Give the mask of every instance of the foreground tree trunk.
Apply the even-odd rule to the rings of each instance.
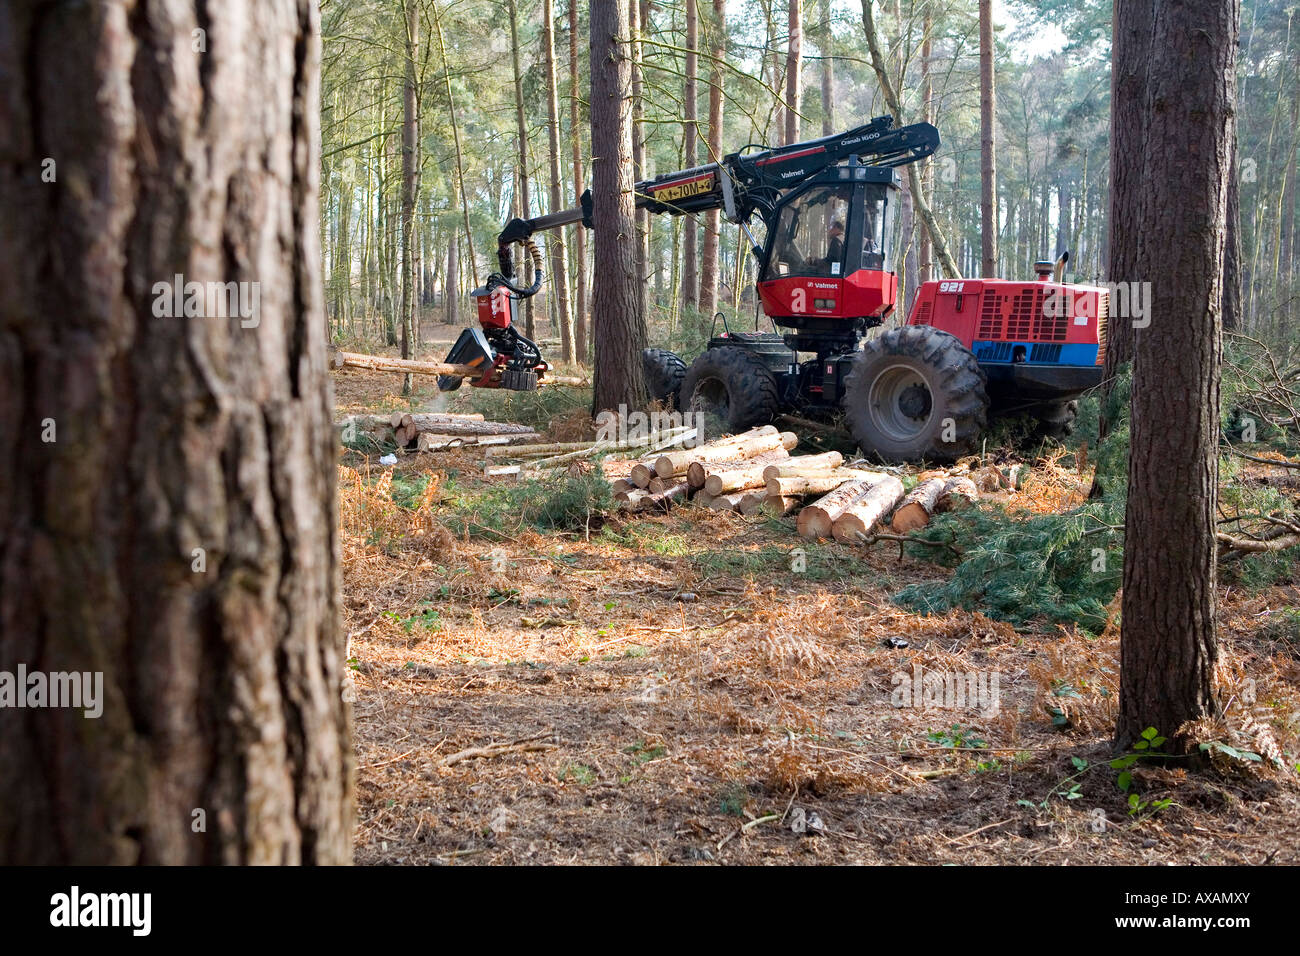
[[[351,860],[353,755],[343,685],[345,649],[338,615],[335,469],[322,304],[318,215],[319,29],[315,3],[264,0],[234,8],[194,5],[19,5],[0,14],[0,75],[5,76],[6,158],[0,169],[0,668],[102,674],[101,717],[88,719],[80,708],[5,709],[0,737],[0,860],[10,864],[342,863]],[[247,309],[216,308],[217,283],[245,283]],[[176,282],[202,284],[188,316],[174,314]],[[57,182],[40,181],[45,158],[56,162]],[[191,53],[201,27],[206,49]]]
[[[1134,367],[1123,586],[1119,716],[1114,743],[1125,750],[1150,726],[1169,739],[1174,753],[1188,748],[1177,734],[1184,723],[1215,712],[1212,682],[1216,659],[1216,519],[1222,288],[1227,190],[1234,134],[1235,58],[1240,0],[1200,0],[1195,4],[1161,5],[1151,22],[1149,67],[1139,123],[1146,132],[1148,148],[1143,189],[1124,194],[1135,203],[1112,211],[1120,245],[1136,242],[1139,249],[1160,250],[1163,268],[1156,283],[1149,325],[1134,330]]]
[[[625,41],[629,13],[627,0],[607,0],[590,8],[592,179],[594,262],[593,314],[595,354],[593,381],[593,410],[642,407],[647,397],[641,354],[647,343],[646,318],[639,305],[636,255],[632,169],[630,100],[625,96],[631,77],[630,52]]]

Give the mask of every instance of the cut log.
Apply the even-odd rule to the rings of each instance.
[[[866,491],[870,486],[869,482],[862,480],[855,480],[842,485],[801,510],[797,520],[797,530],[802,537],[812,539],[824,538],[831,535],[834,521],[856,497]],[[769,490],[769,497],[787,497],[779,495],[774,496]]]
[[[745,491],[737,507],[740,514],[747,515],[758,513],[763,506],[768,497],[764,489],[750,489]]]
[[[789,514],[799,508],[803,499],[798,496],[775,496],[766,493],[761,508],[762,512],[775,516],[783,516]]]
[[[947,483],[947,477],[934,477],[917,484],[903,499],[896,510],[891,523],[892,530],[896,533],[903,534],[927,526],[936,507],[939,498]]]
[[[490,457],[526,457],[543,456],[571,451],[581,450],[592,447],[592,442],[563,442],[561,443],[540,443],[518,444],[500,448],[491,449],[486,453]]]
[[[424,432],[416,436],[416,449],[421,452],[432,452],[464,447],[508,444],[512,439],[526,440],[538,437],[535,433],[513,436],[472,436],[437,434]]]
[[[333,350],[331,357],[331,366],[336,369],[348,367],[373,370],[479,379],[485,373],[483,368],[471,365],[451,364],[442,362],[409,360]],[[586,378],[558,375],[547,372],[540,376],[538,385],[562,385],[576,387],[588,387],[592,383]]]
[[[734,438],[706,444],[695,448],[672,452],[664,455],[655,461],[654,469],[657,474],[665,478],[685,473],[692,462],[716,462],[750,458],[760,453],[780,447],[793,448],[797,443],[797,437],[790,433],[778,433],[773,426],[764,426]],[[787,445],[787,434],[793,441]]]
[[[972,480],[966,476],[957,476],[949,479],[941,493],[935,507],[937,513],[962,510],[978,500],[978,490]]]
[[[629,474],[628,479],[637,487],[643,489],[647,488],[651,479],[656,475],[649,464],[640,462],[633,466]]]
[[[857,543],[859,535],[867,534],[878,523],[883,520],[905,495],[905,490],[900,479],[891,475],[887,475],[872,484],[860,495],[853,500],[833,522],[832,534],[836,541],[843,543]]]
[[[783,445],[749,458],[736,457],[714,462],[692,462],[688,467],[686,475],[693,488],[703,488],[709,476],[723,472],[747,469],[756,465],[765,466],[787,460],[790,455]]]
[[[765,485],[764,471],[772,465],[756,464],[745,468],[715,472],[707,475],[703,487],[706,492],[715,496],[726,492],[761,487]]]
[[[621,510],[635,511],[639,509],[643,501],[651,496],[645,490],[634,489],[621,495],[616,496],[616,500]]]
[[[782,496],[823,494],[832,491],[845,482],[855,480],[875,481],[884,476],[880,473],[853,469],[839,469],[828,473],[784,478],[773,478],[766,481],[767,494]]]
[[[483,373],[482,369],[469,365],[462,365],[439,362],[406,360],[402,359],[333,350],[331,358],[331,365],[337,369],[348,367],[376,370],[479,378]]]
[[[678,482],[674,479],[665,479],[657,476],[651,478],[646,488],[651,494],[660,495],[664,493],[666,489],[673,486]],[[682,479],[683,484],[685,479]]]
[[[691,499],[691,503],[705,508],[709,507],[712,501],[713,497],[702,490],[698,490]]]
[[[682,480],[668,485],[661,492],[651,492],[639,501],[637,511],[667,511],[673,504],[686,501],[689,493],[689,486]]]
[[[765,479],[780,477],[793,477],[832,471],[843,465],[843,457],[841,453],[833,451],[822,454],[791,457],[788,461],[775,463],[766,467],[764,474]]]
[[[484,474],[488,476],[518,476],[521,471],[521,466],[517,465],[498,465],[485,467]]]
[[[611,491],[615,496],[628,491],[635,487],[627,479],[619,478],[610,482]]]
[[[738,491],[715,496],[711,496],[707,506],[712,510],[723,511],[737,511],[741,502],[748,493],[743,491]]]

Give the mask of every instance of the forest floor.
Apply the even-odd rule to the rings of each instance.
[[[869,549],[799,541],[791,519],[752,518],[686,507],[664,516],[598,519],[579,531],[541,533],[528,526],[495,531],[473,525],[475,497],[490,487],[471,453],[405,454],[393,469],[348,451],[340,469],[341,546],[358,764],[356,859],[371,864],[674,863],[1251,864],[1300,862],[1300,790],[1294,772],[1192,772],[1170,765],[1134,765],[1135,809],[1109,764],[1119,637],[1111,629],[1096,638],[1059,626],[1016,628],[965,610],[930,616],[908,613],[889,599],[904,584],[950,573],[883,543]],[[1221,593],[1223,672],[1239,681],[1248,673],[1272,732],[1295,763],[1300,655],[1295,633],[1275,625],[1300,599],[1295,578],[1289,586]],[[919,669],[998,678],[998,707],[895,706]],[[393,374],[349,371],[334,376],[338,414],[406,407]],[[1082,500],[1088,480],[1059,474],[1022,502],[1027,509],[1064,509]],[[479,399],[464,390],[451,400],[456,411]],[[1053,725],[1052,707],[1069,713],[1069,729]],[[804,549],[806,568],[795,571],[794,548]]]

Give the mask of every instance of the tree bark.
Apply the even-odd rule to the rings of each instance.
[[[548,113],[549,200],[552,213],[568,206],[563,200],[560,161],[560,128],[553,0],[542,0],[543,18],[544,57],[546,62]],[[551,271],[554,284],[556,316],[560,331],[562,361],[572,363],[575,357],[573,325],[569,305],[568,274],[563,229],[551,230]]]
[[[1225,331],[1233,331],[1243,328],[1242,298],[1240,207],[1239,191],[1238,148],[1237,138],[1230,144],[1231,160],[1227,190],[1222,305],[1222,326]]]
[[[835,130],[834,61],[834,40],[832,26],[832,0],[823,0],[820,47],[821,61],[821,89],[823,114],[822,131],[823,136],[833,135]]]
[[[948,278],[961,278],[961,272],[952,256],[931,208],[922,193],[917,163],[910,163],[905,167],[916,214],[920,216],[930,238],[934,254]],[[871,4],[873,0],[862,0],[861,6],[865,33],[873,66],[886,103],[896,126],[905,125],[900,102],[893,84],[888,75],[874,22]]]
[[[649,0],[631,0],[629,4],[632,82],[631,90],[632,104],[633,181],[638,182],[646,177],[646,154],[644,124],[643,71],[642,67],[643,47],[641,38],[645,25],[642,19],[643,12],[647,20],[649,13]],[[634,216],[636,226],[635,251],[639,280],[636,291],[641,301],[640,310],[647,314],[648,300],[646,285],[649,275],[649,245],[650,215],[648,210],[637,209]]]
[[[573,162],[574,196],[580,198],[584,191],[581,139],[580,129],[579,86],[580,82],[578,0],[570,0],[568,13],[569,37],[570,99],[570,133]],[[586,255],[586,227],[577,227],[575,231],[575,349],[576,362],[585,365],[588,359],[589,329],[588,278]]]
[[[592,308],[595,331],[593,411],[618,408],[639,409],[648,399],[642,364],[642,351],[647,345],[646,319],[636,287],[640,280],[631,238],[635,235],[629,100],[624,95],[630,84],[630,56],[624,38],[628,22],[628,0],[610,0],[590,7],[591,120],[594,241],[594,286]]]
[[[508,0],[516,121],[517,151],[517,162],[516,181],[517,185],[516,208],[518,217],[526,219],[532,217],[529,181],[527,127],[523,91],[523,82],[519,51],[518,28],[518,13],[516,0]],[[529,297],[523,300],[525,335],[532,340],[536,338],[533,298]]]
[[[100,4],[7,6],[0,16],[0,57],[6,157],[0,176],[0,668],[102,674],[101,716],[88,719],[80,708],[6,710],[0,742],[0,858],[9,864],[338,864],[352,859],[354,759],[344,692],[345,643],[339,620],[334,441],[325,351],[319,221],[319,22],[315,3],[264,0],[234,7]],[[259,304],[236,317],[165,315],[178,274],[184,283],[242,283]],[[57,184],[40,182],[43,157],[57,159]],[[207,30],[207,51],[190,56],[194,29]]]
[[[800,119],[802,84],[801,80],[802,64],[802,7],[801,0],[788,0],[788,47],[786,67],[786,84],[785,143],[794,143],[800,140]]]
[[[1161,281],[1154,284],[1150,325],[1134,331],[1134,367],[1123,583],[1119,715],[1114,741],[1115,749],[1127,749],[1149,726],[1170,739],[1167,750],[1180,753],[1189,746],[1178,734],[1184,723],[1216,712],[1212,676],[1218,655],[1216,632],[1216,521],[1222,288],[1226,202],[1234,134],[1235,60],[1240,0],[1201,0],[1197,3],[1159,4],[1151,21],[1147,84],[1137,117],[1117,115],[1119,121],[1146,133],[1145,175],[1141,191],[1124,191],[1130,205],[1111,207],[1117,246],[1161,257]],[[1124,57],[1115,64],[1122,76],[1130,65]],[[1125,99],[1112,109],[1134,107]]]
[[[697,162],[698,45],[699,41],[697,0],[685,0],[686,36],[683,142],[683,168],[693,168]],[[699,269],[696,221],[692,215],[682,216],[683,243],[682,251],[681,301],[683,313],[693,312],[699,307]]]
[[[402,238],[401,279],[401,311],[400,354],[403,359],[413,359],[416,317],[415,282],[418,259],[413,250],[414,238],[414,215],[419,186],[419,112],[416,77],[416,61],[419,45],[419,8],[415,0],[405,0],[405,68],[403,100],[401,225]],[[403,377],[402,395],[410,395],[413,378],[408,374]]]
[[[993,279],[998,274],[997,255],[998,218],[997,209],[995,140],[996,128],[994,61],[994,37],[992,21],[992,0],[979,0],[981,143],[981,276]]]
[[[713,18],[710,35],[712,40],[710,46],[712,58],[709,83],[709,97],[708,162],[716,162],[722,157],[723,133],[724,75],[722,66],[726,55],[726,31],[725,0],[713,0]],[[717,208],[706,212],[703,245],[703,256],[699,285],[699,309],[706,321],[711,319],[717,310],[719,275],[720,212]]]

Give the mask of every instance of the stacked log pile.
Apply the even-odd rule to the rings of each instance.
[[[766,426],[694,448],[606,463],[620,510],[658,513],[687,502],[713,510],[780,515],[797,514],[796,529],[806,539],[832,538],[843,543],[859,543],[881,533],[901,535],[927,526],[934,514],[967,506],[978,498],[979,490],[965,468],[923,473],[909,492],[898,476],[859,467],[847,467],[840,452],[791,457],[797,438]]]
[[[541,436],[529,426],[512,423],[485,421],[483,414],[419,413],[404,413],[399,411],[388,415],[352,415],[335,423],[346,440],[350,434],[366,434],[380,441],[393,440],[399,448],[423,451],[438,451],[467,446],[485,446],[541,442]]]

